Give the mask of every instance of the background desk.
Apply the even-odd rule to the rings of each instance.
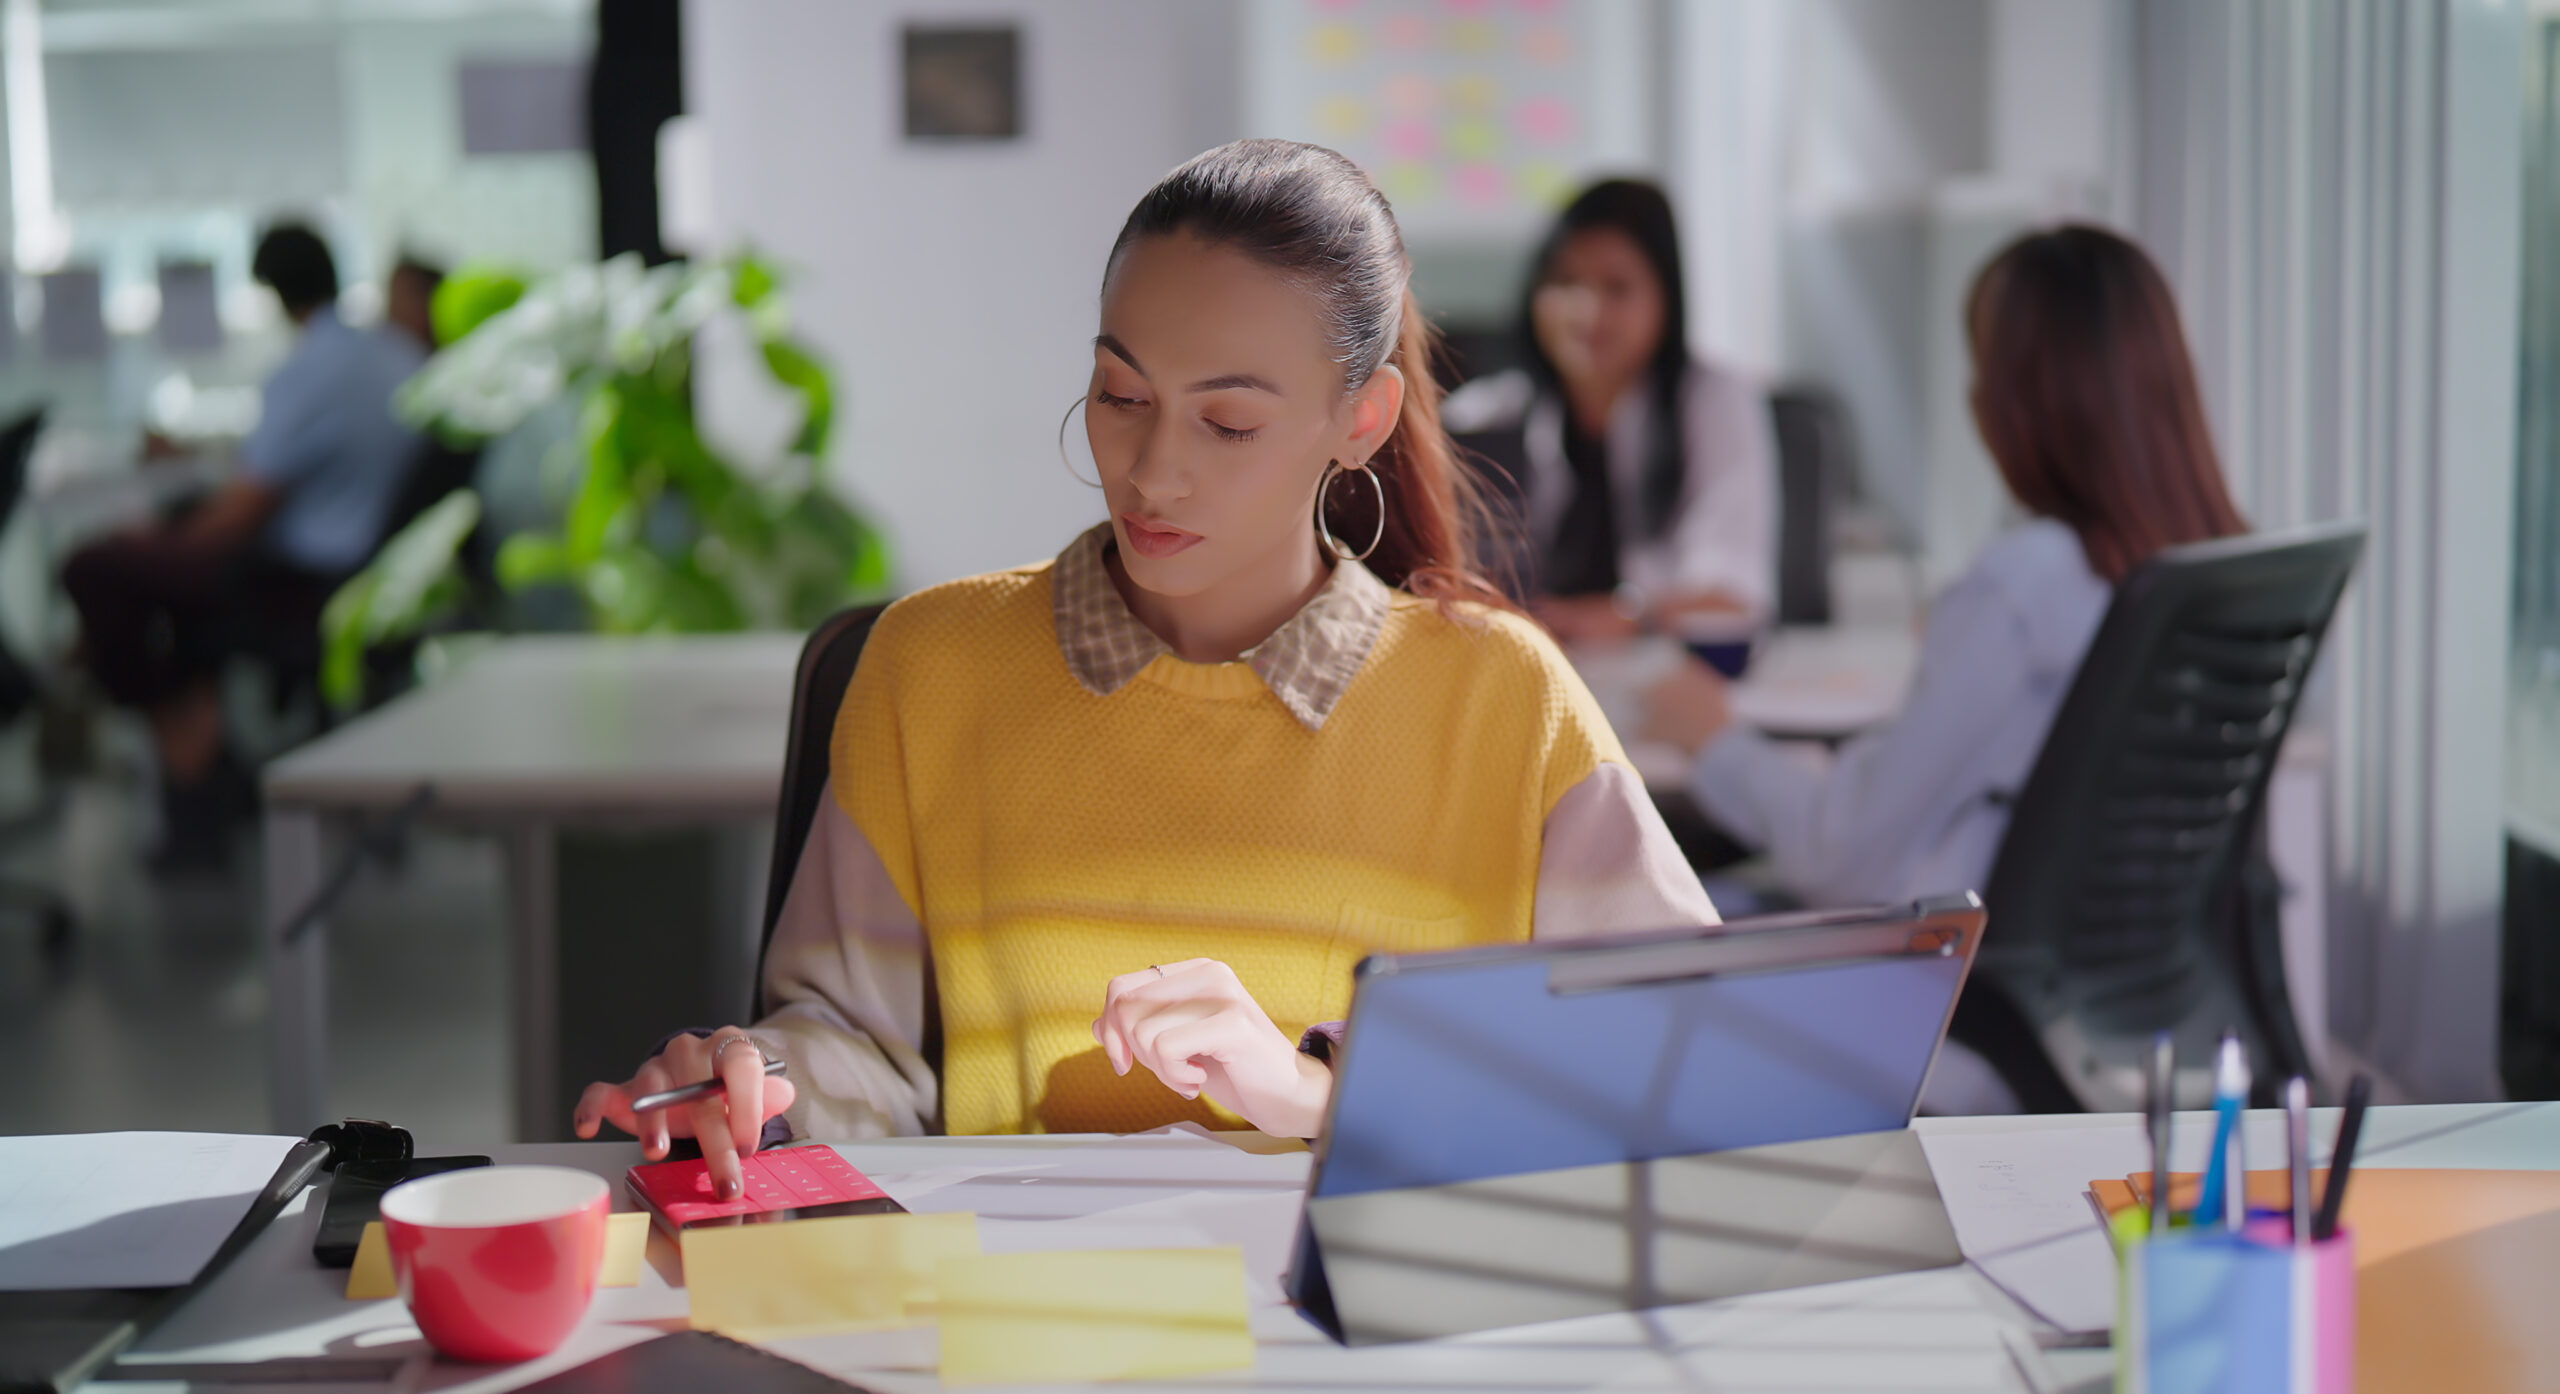
[[[1890,721],[1904,704],[1916,666],[1918,647],[1916,636],[1905,627],[1786,627],[1761,637],[1744,677],[1731,685],[1734,719],[1775,737],[1836,742]],[[1630,762],[1652,788],[1667,791],[1685,789],[1688,762],[1677,749],[1641,740],[1646,692],[1686,656],[1686,649],[1666,638],[1646,637],[1622,643],[1574,646],[1568,656],[1627,747]]]
[[[434,787],[427,818],[497,832],[506,844],[513,944],[516,1136],[537,1140],[566,1134],[559,1076],[557,831],[566,825],[618,828],[733,826],[747,831],[730,856],[733,914],[722,917],[707,997],[746,1011],[760,926],[762,863],[777,794],[799,635],[778,634],[679,638],[520,637],[500,641],[440,682],[403,696],[271,764],[265,772],[271,1113],[278,1132],[302,1133],[326,1119],[326,927],[318,926],[288,946],[281,932],[318,889],[352,820],[398,808],[423,784]]]
[[[1198,1383],[1150,1383],[1152,1389],[1267,1387],[1312,1391],[1789,1389],[2022,1391],[2029,1385],[2003,1345],[2002,1330],[2039,1326],[1970,1265],[1630,1315],[1574,1320],[1437,1342],[1349,1351],[1333,1346],[1278,1299],[1308,1158],[1295,1148],[1260,1155],[1196,1132],[1123,1138],[1055,1137],[884,1140],[839,1148],[914,1210],[978,1212],[989,1250],[1239,1244],[1245,1252],[1261,1349],[1255,1372]],[[515,1387],[682,1323],[687,1308],[671,1246],[655,1238],[640,1287],[606,1291],[570,1345],[546,1360],[496,1372],[434,1364],[398,1302],[346,1303],[342,1274],[313,1266],[308,1244],[317,1213],[307,1194],[209,1291],[127,1359],[133,1363],[242,1365],[329,1355],[379,1362],[371,1379],[332,1387],[491,1392]],[[2533,1167],[2560,1165],[2560,1103],[2376,1109],[2365,1142],[2373,1165]],[[886,1393],[939,1391],[930,1331],[840,1335],[777,1343],[776,1349]],[[1919,1130],[1997,1139],[2018,1173],[2061,1144],[2140,1140],[2138,1119],[1923,1119]],[[503,1160],[562,1161],[615,1179],[638,1156],[635,1144],[487,1148]],[[2066,1228],[2095,1230],[2083,1199],[2042,1193]],[[162,1394],[188,1385],[177,1381],[102,1385],[121,1394]],[[466,1140],[425,1139],[428,1152],[478,1150]],[[223,1381],[224,1391],[312,1387]],[[2103,1372],[2105,1352],[2085,1352],[2073,1362]],[[2206,1114],[2182,1115],[2183,1133],[2207,1126]]]

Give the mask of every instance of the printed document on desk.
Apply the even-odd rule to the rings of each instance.
[[[175,1287],[191,1282],[247,1211],[298,1138],[223,1134],[128,1132],[0,1138],[0,1291]]]
[[[1976,1132],[1930,1126],[1974,1120],[1920,1120],[1921,1143],[1965,1257],[1990,1280],[2038,1316],[2067,1332],[2107,1330],[2115,1319],[2115,1263],[2111,1247],[2087,1193],[2089,1177],[2119,1175],[2145,1164],[2147,1143],[2137,1120],[2127,1118],[2073,1126]]]

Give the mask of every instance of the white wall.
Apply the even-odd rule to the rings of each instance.
[[[1930,586],[1943,585],[1967,568],[1988,541],[2016,520],[2016,507],[1980,439],[1969,406],[1971,363],[1962,323],[1963,306],[1979,269],[2007,243],[2032,229],[2067,218],[2106,221],[2120,181],[2116,176],[2130,96],[2130,61],[2117,37],[2117,0],[1995,0],[1989,10],[1985,105],[1986,173],[1945,182],[1932,192],[1927,222],[1920,318],[1924,436],[1918,533],[1922,577]]]
[[[2103,215],[2112,204],[2126,120],[2121,0],[1699,0],[1670,7],[1666,178],[1680,207],[1693,274],[1692,321],[1699,350],[1771,377],[1825,384],[1844,398],[1860,435],[1865,483],[1922,554],[1930,581],[1950,577],[2006,519],[2006,495],[1975,437],[1964,400],[1967,372],[1958,316],[1963,294],[1982,258],[2024,227],[2059,215]]]
[[[2112,173],[2122,165],[2130,130],[2130,28],[2120,0],[1994,0],[1992,12],[1989,135],[1991,168],[2006,181],[2038,186],[2047,202],[2091,217],[2110,213]]]
[[[1930,209],[1942,185],[1982,174],[1989,161],[1987,92],[1990,12],[1984,0],[1943,0],[1921,5],[1885,0],[1815,0],[1786,7],[1793,28],[1783,60],[1789,73],[1781,266],[1787,375],[1827,385],[1845,400],[1857,430],[1867,488],[1916,541],[1924,538],[1929,510],[1930,350],[1945,309],[1932,299]]]
[[[1680,226],[1692,350],[1769,380],[1783,375],[1788,365],[1781,275],[1793,47],[1788,0],[1735,0],[1671,5],[1664,41],[1671,80],[1666,83],[1664,181],[1682,215]]]
[[[585,58],[593,43],[587,22],[578,16],[513,15],[428,22],[377,20],[348,23],[339,48],[347,118],[349,210],[376,274],[404,249],[449,263],[489,258],[545,271],[594,258],[596,247],[595,182],[592,161],[584,151],[464,156],[456,70],[462,60],[488,58]]]
[[[836,369],[842,408],[831,467],[849,496],[889,530],[903,587],[1045,558],[1102,515],[1097,493],[1071,480],[1055,453],[1059,416],[1077,402],[1088,374],[1102,261],[1122,219],[1148,186],[1184,157],[1234,136],[1233,15],[1228,7],[1171,0],[1084,0],[1071,8],[1026,1],[692,0],[686,12],[688,110],[698,118],[718,232],[754,244],[791,267],[797,318]],[[904,19],[1007,19],[1021,26],[1026,135],[1015,141],[970,145],[904,142],[897,54]]]

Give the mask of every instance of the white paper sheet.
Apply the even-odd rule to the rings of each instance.
[[[131,1132],[0,1138],[0,1291],[179,1286],[191,1281],[240,1220],[298,1138],[247,1135]]]
[[[2120,1123],[1991,1132],[1937,1131],[1922,1123],[1921,1141],[1964,1255],[2013,1298],[2062,1330],[2087,1331],[2109,1328],[2114,1322],[2116,1288],[2113,1252],[2086,1194],[2091,1179],[2124,1176],[2148,1166],[2148,1149],[2138,1122],[2129,1118]]]

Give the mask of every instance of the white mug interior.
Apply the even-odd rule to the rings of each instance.
[[[503,1165],[449,1172],[402,1183],[384,1194],[380,1209],[384,1220],[432,1228],[487,1228],[552,1220],[584,1210],[610,1194],[606,1180],[592,1173],[563,1166]]]

